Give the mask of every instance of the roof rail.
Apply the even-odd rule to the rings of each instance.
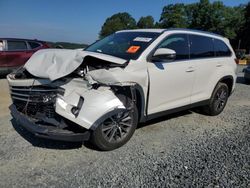
[[[184,31],[182,30],[187,31],[188,31],[200,33],[208,34],[216,36],[223,37],[223,36],[218,34],[206,31],[198,30],[194,29],[180,28],[168,28],[170,29],[166,29],[162,32],[168,31],[172,31],[176,30],[179,31]]]

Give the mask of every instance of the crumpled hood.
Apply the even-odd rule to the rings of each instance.
[[[27,62],[24,66],[25,69],[31,74],[37,77],[50,79],[52,81],[65,76],[71,73],[75,70],[81,65],[83,61],[86,56],[90,56],[103,60],[118,64],[122,64],[126,63],[126,60],[112,56],[93,52],[75,50],[57,49],[43,49],[45,50],[40,50],[35,53]]]

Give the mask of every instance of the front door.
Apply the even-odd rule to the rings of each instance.
[[[150,82],[149,85],[148,115],[167,110],[172,109],[190,104],[192,89],[194,80],[195,66],[192,62],[189,61],[189,51],[188,38],[186,34],[173,34],[164,39],[157,48],[168,48],[174,50],[176,53],[176,59],[169,62],[148,62],[148,70]]]

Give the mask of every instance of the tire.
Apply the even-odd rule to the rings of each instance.
[[[224,83],[220,83],[222,82],[218,83],[214,90],[209,102],[209,104],[207,106],[203,107],[204,112],[208,115],[213,116],[219,115],[224,109],[226,105],[229,95],[229,91],[228,86]]]
[[[101,150],[106,151],[114,150],[114,149],[118,148],[127,143],[134,133],[138,123],[138,111],[135,104],[132,106],[134,107],[129,110],[125,109],[127,110],[122,111],[110,116],[103,121],[92,133],[91,138],[91,143]],[[131,102],[131,99],[128,99],[129,102]]]

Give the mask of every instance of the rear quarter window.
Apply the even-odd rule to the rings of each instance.
[[[213,39],[209,37],[197,35],[189,35],[190,45],[190,57],[191,59],[200,58],[214,57],[215,55],[214,48]]]
[[[27,46],[25,41],[19,41],[9,40],[7,41],[8,51],[14,51],[23,50],[27,50]]]
[[[220,57],[231,56],[231,51],[228,47],[222,40],[214,39],[215,53],[217,57]]]

